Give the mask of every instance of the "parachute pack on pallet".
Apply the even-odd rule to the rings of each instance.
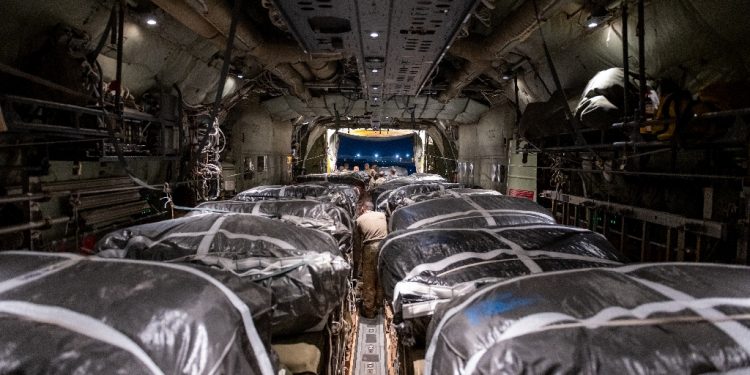
[[[97,244],[95,250],[100,257],[193,263],[214,267],[241,277],[249,283],[256,283],[273,291],[275,306],[271,323],[273,335],[288,335],[322,328],[333,309],[340,304],[346,294],[347,279],[350,269],[348,262],[343,258],[334,239],[324,232],[257,216],[236,213],[230,214],[207,213],[172,220],[130,227],[113,232],[102,238]]]
[[[342,184],[356,186],[361,188],[365,188],[369,182],[370,178],[369,174],[363,171],[359,171],[357,172],[338,172],[332,173],[312,174],[300,175],[296,177],[296,182],[301,183],[320,182],[322,181],[337,184]]]
[[[405,229],[430,228],[473,228],[529,224],[554,224],[555,220],[547,210],[530,200],[515,197],[503,196],[491,190],[458,189],[446,191],[446,197],[437,199],[431,199],[415,203],[406,207],[402,207],[393,212],[390,219],[390,232]]]
[[[329,203],[312,200],[294,199],[287,200],[262,200],[253,202],[239,201],[227,201],[205,202],[200,204],[188,215],[193,216],[208,212],[223,213],[236,212],[277,219],[303,227],[321,230],[333,236],[338,242],[340,252],[349,254],[352,250],[352,240],[353,222],[348,212],[342,208]]]
[[[237,281],[234,275],[224,275],[223,283],[193,267],[175,264],[90,258],[64,253],[0,252],[0,341],[4,342],[0,355],[0,373],[47,374],[176,374],[274,374],[275,366],[267,350],[268,343],[257,330],[270,311],[271,295],[266,289],[250,284],[233,293],[224,283],[231,284]]]
[[[360,197],[360,193],[357,188],[347,185],[322,182],[312,183],[285,186],[277,185],[258,186],[244,191],[236,195],[233,199],[243,201],[250,201],[250,202],[273,199],[286,199],[290,198],[305,199],[311,199],[330,203],[346,209],[352,217],[356,215],[356,207]]]
[[[531,275],[493,284],[441,306],[431,322],[426,355],[425,374],[498,374],[502,373],[629,374],[747,373],[750,363],[750,267],[703,264],[662,264],[633,265],[624,267],[565,271]]]
[[[436,196],[447,194],[446,191],[450,189],[458,188],[460,185],[452,183],[430,182],[420,182],[404,185],[394,185],[391,189],[382,191],[375,201],[375,206],[377,210],[384,212],[389,215],[396,209]]]
[[[469,293],[489,283],[520,276],[552,271],[578,268],[619,266],[624,259],[602,235],[583,229],[549,224],[486,228],[421,229],[393,232],[382,242],[379,260],[379,275],[385,298],[391,302],[398,321],[403,321],[401,328],[404,335],[418,342],[424,337],[426,325],[437,306],[444,304],[454,298]]]

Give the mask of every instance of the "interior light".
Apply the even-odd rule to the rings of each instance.
[[[373,86],[373,90],[378,90],[378,87],[377,86]]]
[[[396,154],[395,157],[398,158],[400,157],[399,154]]]
[[[378,158],[379,156],[378,152],[377,154],[376,152],[374,155],[375,158]]]
[[[347,120],[351,120],[352,118],[349,116],[346,117]]]
[[[595,5],[591,10],[590,16],[587,19],[585,24],[587,28],[592,29],[596,28],[605,23],[611,18],[611,14],[607,8],[601,5]]]
[[[378,71],[378,69],[372,69],[372,73],[377,73]]]
[[[377,101],[379,100],[378,97],[376,97],[372,100]]]
[[[238,73],[237,78],[242,79],[244,78],[244,75],[240,74],[239,75]]]
[[[384,117],[387,119],[389,119],[389,116]]]
[[[156,19],[152,17],[151,17],[147,19],[146,22],[148,25],[153,26],[157,25],[157,23],[158,23]]]
[[[378,33],[373,31],[373,32],[370,33],[370,37],[372,38],[376,38],[380,36],[379,35]]]
[[[407,158],[411,156],[410,155],[408,152],[406,155]]]
[[[513,72],[509,70],[504,72],[503,71],[502,79],[507,81],[508,80],[512,79],[514,76],[514,72]]]
[[[360,158],[358,157],[361,157],[361,155],[362,154],[358,153],[357,152],[356,157]]]

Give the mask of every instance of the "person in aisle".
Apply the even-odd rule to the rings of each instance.
[[[374,181],[372,182],[372,186],[378,186],[385,182],[386,181],[385,174],[384,172],[380,171],[374,175]]]
[[[356,165],[354,166],[352,171],[355,172],[359,172],[360,170],[358,165]]]
[[[382,301],[382,291],[378,279],[378,260],[380,241],[387,236],[387,224],[385,214],[381,212],[375,212],[373,203],[370,201],[365,201],[362,205],[356,223],[357,237],[359,241],[355,254],[355,262],[361,274],[362,310],[362,315],[367,318],[373,318],[377,315],[379,302]]]
[[[371,166],[367,163],[366,162],[365,169],[365,173],[366,171],[370,178],[369,181],[369,188],[372,188],[374,185],[374,183],[377,178],[377,166],[378,165],[374,164],[370,167]]]
[[[374,179],[377,177],[378,173],[378,168],[377,164],[373,164],[371,168],[369,173],[372,179]]]

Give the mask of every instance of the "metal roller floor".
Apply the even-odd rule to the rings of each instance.
[[[371,319],[360,317],[358,328],[357,344],[355,354],[354,374],[377,375],[386,375],[386,358],[385,341],[384,318],[381,313],[375,318]]]

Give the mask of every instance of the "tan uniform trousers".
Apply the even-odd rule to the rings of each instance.
[[[378,258],[380,241],[373,241],[364,245],[362,251],[362,268],[361,266],[362,282],[363,315],[369,318],[374,317],[377,313],[379,305],[382,301],[383,297],[382,289],[379,283],[378,276]]]

